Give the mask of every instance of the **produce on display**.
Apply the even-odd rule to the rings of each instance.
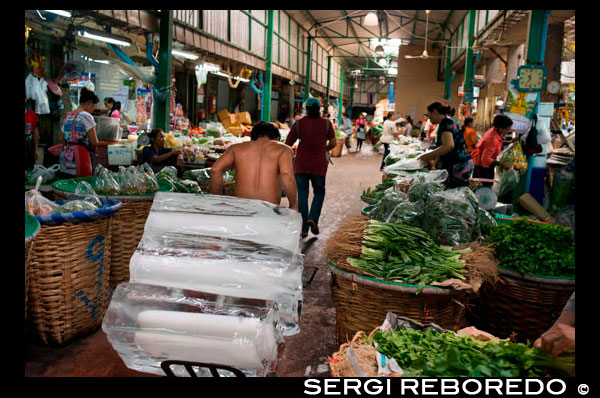
[[[226,365],[242,371],[248,376],[262,376],[273,374],[282,353],[283,340],[276,302],[271,301],[231,297],[169,287],[132,283],[123,283],[116,288],[102,324],[102,330],[127,367],[142,372],[165,375],[160,363],[169,360],[188,361]],[[184,369],[177,367],[173,370],[181,373],[177,376],[188,375]],[[210,376],[209,370],[200,370],[200,376]]]
[[[507,224],[497,226],[493,228],[486,242],[490,244],[494,249],[501,266],[526,275],[532,275],[573,278],[575,270],[575,245],[572,235],[572,230],[566,227],[527,221],[523,218]]]
[[[476,228],[477,226],[477,215],[478,203],[476,198],[470,189],[466,188],[457,188],[431,194],[426,204],[425,216],[424,220],[423,229],[430,234],[434,241],[442,245],[455,246],[467,244],[477,239],[479,232]]]
[[[402,192],[391,189],[385,192],[383,197],[373,208],[368,214],[371,219],[383,222],[398,223],[405,224],[416,227],[421,227],[423,221],[424,209],[424,202],[420,201],[413,203],[409,201],[407,196]]]
[[[243,240],[258,243],[275,245],[295,252],[299,252],[300,235],[302,223],[300,213],[291,209],[282,207],[263,201],[216,195],[189,195],[181,193],[163,192],[158,192],[155,197],[145,225],[145,231],[155,230],[182,233],[192,235],[201,235]]]
[[[416,183],[411,186],[408,190],[407,194],[410,201],[415,202],[421,200],[426,203],[431,194],[443,191],[445,187],[441,184],[436,182],[424,182],[422,183]]]
[[[202,169],[188,170],[183,173],[183,179],[195,181],[202,187],[209,187],[211,178],[210,173],[211,168],[204,168]],[[223,173],[223,183],[228,183],[234,181],[235,177],[235,170],[230,170]]]
[[[572,187],[574,183],[574,177],[572,173],[566,172],[555,172],[554,175],[550,199],[550,211],[555,212],[565,207],[568,201],[572,191]]]
[[[349,264],[377,277],[388,280],[417,286],[417,294],[421,291],[423,287],[434,282],[442,282],[449,279],[455,278],[463,280],[467,272],[464,262],[459,259],[460,255],[469,251],[471,249],[453,250],[442,248],[431,239],[428,234],[418,228],[400,224],[387,223],[371,220],[363,238],[362,255],[358,258],[347,258]]]
[[[544,377],[550,368],[564,375],[570,375],[574,370],[574,358],[570,356],[556,358],[545,352],[531,347],[530,344],[513,343],[507,340],[496,340],[480,341],[470,337],[459,336],[452,332],[442,332],[432,329],[418,330],[410,328],[398,328],[397,330],[377,331],[372,338],[378,352],[394,359],[403,371],[403,376],[410,377]]]
[[[511,165],[514,169],[518,171],[522,174],[525,173],[528,165],[520,140],[517,140],[516,142],[510,145],[500,154],[498,158],[500,163],[505,163]]]
[[[46,198],[40,193],[39,188],[41,186],[43,178],[42,176],[38,176],[35,188],[25,192],[25,211],[34,216],[39,215],[43,215],[50,214],[57,206],[55,203]]]
[[[71,200],[55,208],[52,212],[52,214],[69,213],[77,211],[95,210],[99,208],[93,204],[87,201],[81,200]]]
[[[394,188],[390,188],[383,190],[376,190],[378,189],[373,190],[372,191],[370,187],[366,189],[368,190],[363,190],[362,196],[373,199],[380,200],[382,199],[387,191]]]
[[[399,171],[422,170],[427,166],[426,162],[414,158],[412,159],[407,159],[401,160],[388,166],[384,167],[383,172],[388,175],[397,176]]]
[[[520,180],[520,173],[516,170],[511,168],[502,172],[500,176],[500,181],[495,189],[497,194],[499,197],[503,196],[512,191],[516,188]]]
[[[42,165],[36,164],[32,170],[25,170],[25,185],[35,185],[37,181],[38,176],[42,176],[42,185],[47,184],[55,180],[57,176],[56,172],[60,170],[60,166],[57,164],[47,168]]]

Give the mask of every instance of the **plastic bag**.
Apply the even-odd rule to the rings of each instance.
[[[38,165],[36,164],[33,169],[33,173],[29,176],[27,181],[28,185],[35,185],[37,181],[38,176],[42,176],[42,184],[46,184],[48,182],[53,181],[56,177],[56,172],[60,169],[60,165],[56,164],[48,168],[47,168],[42,165]]]
[[[69,213],[77,211],[82,211],[95,210],[99,208],[89,201],[79,200],[72,200],[65,203],[55,208],[52,212],[52,214]]]
[[[499,197],[501,197],[510,192],[518,185],[520,178],[520,173],[512,168],[501,173],[500,180],[496,188],[496,192]]]
[[[187,193],[202,193],[202,190],[199,185],[196,181],[188,180],[180,180],[179,182],[183,187]]]
[[[139,171],[142,172],[143,172],[150,176],[154,177],[155,175],[155,174],[151,167],[148,163],[143,163],[143,164],[139,166]],[[171,167],[173,166],[168,166]]]
[[[527,171],[527,161],[524,153],[522,147],[520,140],[517,140],[516,142],[509,145],[505,150],[501,152],[497,159],[501,163],[506,163],[512,165],[515,170],[519,171],[520,175]]]
[[[568,200],[571,193],[572,186],[574,179],[573,174],[568,172],[556,172],[554,175],[551,194],[550,199],[550,211],[555,212],[566,206]]]
[[[104,195],[119,195],[120,191],[120,187],[118,182],[110,171],[104,168],[102,168],[99,173],[94,182],[94,189],[97,194]]]
[[[423,170],[427,165],[427,163],[416,158],[411,159],[404,159],[397,162],[389,166],[384,167],[384,174],[395,174],[399,171],[412,170]]]
[[[90,184],[84,181],[80,181],[76,186],[72,199],[75,200],[85,201],[91,203],[97,208],[102,207],[102,203],[96,193],[94,189]]]
[[[435,193],[430,196],[425,208],[425,215],[423,229],[440,245],[456,246],[471,243],[473,232],[476,226],[477,218],[476,208],[477,204],[477,199],[473,193],[467,188],[457,188]],[[468,197],[472,194],[473,198]]]
[[[404,224],[415,227],[420,228],[422,227],[425,208],[425,203],[422,199],[418,201],[414,202],[407,201],[399,203],[387,217],[385,222]]]
[[[412,185],[409,189],[407,193],[410,201],[415,202],[421,200],[425,202],[429,199],[430,195],[434,193],[444,191],[444,186],[437,182],[424,182],[422,183],[416,183]]]
[[[383,197],[373,208],[367,215],[372,219],[385,222],[389,222],[388,220],[391,216],[395,209],[399,204],[404,202],[408,202],[408,198],[406,194],[400,191],[395,190],[391,189],[392,190],[387,190]]]
[[[205,169],[188,170],[183,173],[183,179],[194,180],[198,182],[202,186],[210,184],[210,172],[211,168],[203,168]]]
[[[43,177],[38,175],[35,188],[31,190],[25,192],[25,211],[34,216],[39,215],[43,215],[50,214],[58,205],[43,196],[39,191],[39,187],[41,186]]]
[[[480,233],[483,238],[485,238],[490,235],[491,231],[497,224],[497,223],[493,216],[487,211],[479,207],[477,210],[477,214],[478,224],[480,229]],[[476,238],[479,239],[479,237]]]
[[[165,175],[169,175],[172,179],[177,179],[177,170],[175,167],[171,166],[165,166],[154,176],[158,179]]]
[[[139,179],[141,185],[140,189],[143,194],[149,194],[157,192],[159,188],[157,180],[154,176],[154,173],[151,175],[146,172],[142,172],[134,168],[132,172],[136,174]]]

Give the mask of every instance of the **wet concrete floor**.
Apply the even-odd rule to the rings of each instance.
[[[335,311],[330,290],[330,277],[324,253],[326,242],[345,216],[359,213],[366,204],[359,199],[362,191],[381,182],[381,173],[379,169],[382,155],[374,152],[368,144],[363,144],[361,152],[354,152],[354,146],[346,156],[331,159],[334,164],[329,166],[326,182],[326,196],[319,224],[320,235],[315,236],[311,234],[303,241],[302,252],[306,255],[304,277],[306,283],[316,268],[316,273],[309,286],[304,289],[304,293],[301,320],[301,331],[298,335],[285,338],[285,350],[277,372],[277,376],[329,376],[329,368],[326,359],[340,348],[336,340],[336,330]],[[25,376],[66,377],[152,377],[153,375],[138,372],[127,368],[110,344],[103,331],[99,330],[89,335],[78,339],[62,347],[49,347],[26,341],[25,352]],[[287,200],[283,199],[282,205],[287,206]]]

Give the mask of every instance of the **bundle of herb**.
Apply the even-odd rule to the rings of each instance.
[[[370,274],[386,280],[396,281],[417,286],[417,294],[421,291],[423,287],[433,282],[442,282],[452,278],[465,279],[466,270],[463,261],[459,259],[460,254],[467,252],[471,249],[455,250],[450,250],[439,247],[423,230],[408,225],[387,223],[371,220],[365,231],[361,256],[357,258],[347,258],[348,263]]]
[[[395,331],[376,332],[371,341],[378,344],[377,351],[388,357],[395,359],[404,372],[404,376],[413,377],[540,377],[545,375],[548,370],[555,370],[564,375],[570,375],[574,370],[574,357],[561,357],[555,358],[542,351],[521,343],[512,343],[507,340],[491,340],[484,342],[468,337],[460,337],[451,332],[441,333],[431,329],[425,330],[405,329],[401,328]]]
[[[493,228],[487,241],[495,249],[496,257],[500,260],[501,265],[527,275],[538,275],[543,276],[566,277],[570,278],[574,276],[575,266],[575,244],[572,238],[572,229],[558,225],[553,225],[530,222],[523,218],[511,223],[497,226]]]
[[[416,183],[411,186],[408,191],[408,197],[411,202],[415,202],[421,200],[426,203],[431,194],[443,191],[445,187],[441,184],[436,182],[425,182],[423,183]]]

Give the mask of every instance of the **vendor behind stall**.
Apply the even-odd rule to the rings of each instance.
[[[142,153],[142,163],[149,163],[153,170],[157,171],[166,166],[173,166],[184,167],[184,162],[182,150],[174,150],[170,148],[165,148],[165,135],[162,129],[156,128],[149,133],[149,137],[151,141],[151,144],[143,148]]]
[[[512,165],[508,164],[501,164],[496,160],[502,149],[503,137],[508,134],[513,123],[508,116],[499,114],[494,117],[492,126],[483,136],[483,137],[471,154],[474,165],[474,177],[486,179],[494,179],[495,173],[495,167],[498,165],[505,169],[509,169]],[[484,183],[485,186],[491,186],[493,183]]]

